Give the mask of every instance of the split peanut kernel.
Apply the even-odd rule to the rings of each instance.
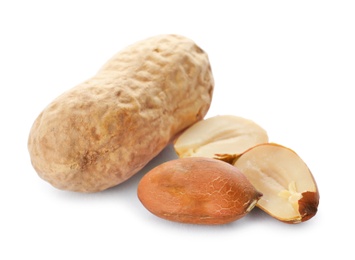
[[[209,118],[196,123],[184,131],[175,141],[174,146],[176,152],[180,158],[187,157],[203,157],[214,158],[215,154],[238,154],[243,152],[249,148],[262,143],[268,142],[268,136],[265,130],[252,121],[244,118],[230,115],[223,115]]]
[[[217,157],[227,161],[239,169],[244,174],[257,190],[263,193],[263,197],[258,202],[257,206],[278,220],[288,223],[297,223],[305,221],[311,218],[316,214],[319,202],[319,193],[316,183],[310,170],[301,158],[292,150],[279,144],[271,143],[264,143],[251,148],[239,155],[226,155]]]

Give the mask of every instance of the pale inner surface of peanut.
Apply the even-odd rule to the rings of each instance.
[[[288,188],[279,192],[278,195],[279,196],[288,200],[289,203],[294,207],[295,211],[297,211],[298,213],[299,208],[298,201],[302,198],[302,194],[299,192],[297,192],[296,184],[295,181],[293,181],[289,183]]]
[[[196,123],[182,133],[175,142],[174,147],[179,157],[205,157],[214,158],[216,154],[240,154],[249,148],[259,144],[268,142],[268,136],[265,130],[252,121],[244,118],[230,115],[222,115],[209,118]]]
[[[257,205],[270,214],[282,220],[301,220],[302,217],[300,216],[298,202],[302,197],[302,193],[308,191],[316,191],[316,186],[308,168],[300,158],[291,150],[272,145],[261,145],[250,150],[240,157],[234,164],[240,170],[244,173],[256,189],[263,193],[263,195]]]

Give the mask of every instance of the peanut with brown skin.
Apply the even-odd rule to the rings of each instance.
[[[262,194],[255,189],[241,172],[237,168],[218,160],[208,158],[190,157],[170,161],[162,164],[153,169],[144,176],[139,183],[137,193],[139,198],[142,203],[150,212],[159,217],[172,221],[195,224],[223,224],[231,222],[241,218],[247,214],[256,204]]]
[[[29,134],[28,147],[32,164],[40,177],[60,189],[83,192],[96,192],[112,187],[126,180],[139,171],[167,145],[176,134],[204,117],[208,110],[211,102],[214,83],[207,54],[192,41],[184,37],[176,35],[161,35],[135,43],[112,57],[95,76],[61,95],[46,107],[35,121]]]

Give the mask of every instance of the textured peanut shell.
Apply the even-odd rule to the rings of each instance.
[[[40,177],[60,189],[84,192],[97,192],[122,183],[140,170],[165,147],[176,134],[204,117],[208,110],[211,102],[214,83],[207,54],[189,39],[176,35],[161,35],[133,44],[112,57],[95,76],[64,93],[47,106],[35,121],[29,134],[28,147],[32,164]]]
[[[256,190],[244,175],[235,167],[224,162],[215,159],[195,157],[186,157],[164,163],[156,167],[146,174],[141,180],[138,186],[137,193],[138,197],[142,203],[150,212],[159,217],[167,220],[185,223],[196,224],[208,224],[212,225],[221,224],[225,224],[239,219],[246,215],[256,204],[262,194]]]

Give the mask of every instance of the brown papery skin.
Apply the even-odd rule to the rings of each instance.
[[[190,157],[170,161],[160,165],[153,169],[144,176],[139,183],[137,193],[140,200],[145,207],[152,213],[158,217],[172,221],[193,224],[208,224],[212,225],[229,223],[243,217],[251,210],[262,195],[250,183],[247,179],[237,168],[226,163],[218,160],[206,158]]]
[[[302,193],[302,197],[298,202],[299,206],[299,210],[300,214],[302,217],[302,222],[306,221],[310,219],[314,216],[315,216],[318,210],[319,198],[319,194],[317,189],[317,192],[306,192]]]

